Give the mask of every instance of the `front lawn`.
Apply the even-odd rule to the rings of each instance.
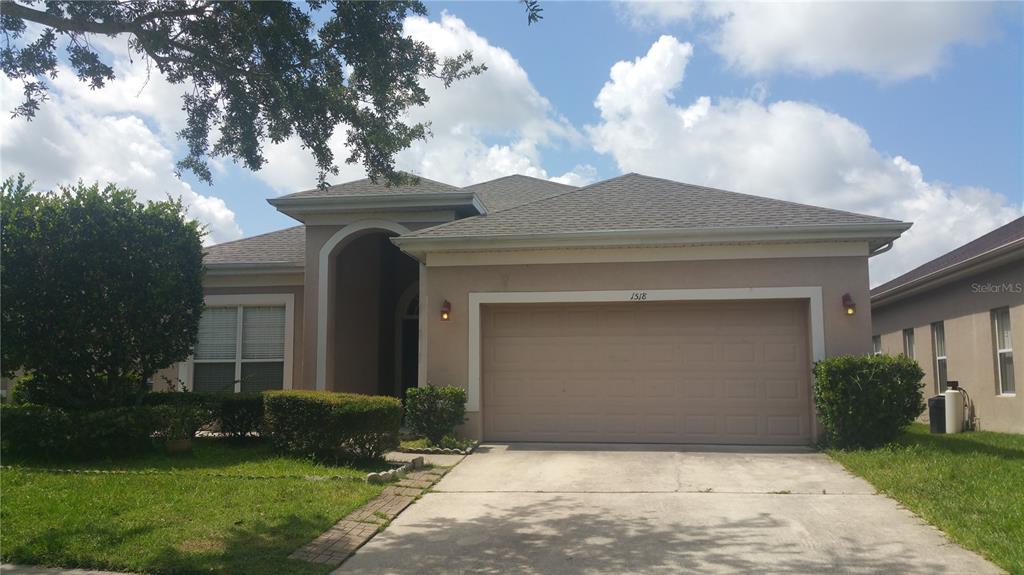
[[[889,495],[946,533],[959,544],[979,553],[1011,573],[1024,573],[1024,436],[989,432],[976,432],[953,435],[931,435],[923,424],[913,424],[906,434],[890,446],[866,451],[829,451],[830,455],[851,471],[864,477],[880,491]]]
[[[193,454],[180,456],[154,454],[117,462],[47,465],[51,467],[127,471],[131,473],[60,473],[32,470],[43,464],[5,460],[3,464],[16,466],[0,471],[0,545],[4,562],[164,573],[327,573],[331,567],[287,559],[288,555],[380,492],[381,487],[367,484],[361,478],[378,467],[328,466],[278,455],[261,442],[237,445],[226,440],[198,439]]]

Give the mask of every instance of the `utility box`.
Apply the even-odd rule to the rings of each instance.
[[[963,432],[964,424],[964,406],[965,402],[964,397],[957,387],[952,385],[955,382],[949,382],[950,386],[945,392],[944,396],[945,400],[945,420],[946,433],[959,433]]]
[[[940,434],[945,433],[945,395],[937,395],[932,397],[928,398],[927,403],[930,426],[930,432]]]

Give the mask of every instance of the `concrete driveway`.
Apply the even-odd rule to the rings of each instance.
[[[1001,573],[994,565],[948,541],[945,536],[823,455],[811,452],[702,451],[673,446],[487,445],[463,461],[429,492],[345,563],[336,573],[670,573],[689,572],[712,573]]]

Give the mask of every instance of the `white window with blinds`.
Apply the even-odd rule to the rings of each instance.
[[[947,390],[948,374],[947,355],[943,322],[936,322],[931,325],[936,386],[938,393],[943,393]]]
[[[903,340],[903,352],[906,357],[913,359],[915,358],[915,334],[913,328],[908,328],[903,330],[902,334]]]
[[[194,392],[253,392],[266,390],[291,388],[293,304],[294,298],[291,294],[275,294],[249,295],[207,296],[205,309],[201,318],[198,339],[192,359],[184,368],[183,379]]]
[[[992,311],[992,317],[994,332],[995,355],[997,376],[1000,395],[1015,395],[1015,387],[1010,317],[1009,308],[1000,308]]]

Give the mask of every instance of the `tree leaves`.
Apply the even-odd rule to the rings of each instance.
[[[128,34],[130,50],[150,61],[169,82],[188,87],[182,103],[188,119],[179,134],[188,151],[176,166],[212,183],[208,158],[225,156],[255,171],[265,164],[263,145],[296,136],[315,158],[320,184],[325,186],[327,176],[338,173],[337,161],[328,142],[336,129],[345,129],[349,153],[346,163],[362,163],[370,177],[401,183],[405,176],[393,168],[396,153],[428,135],[427,124],[406,122],[408,111],[430,100],[420,82],[427,77],[441,78],[445,86],[483,72],[487,67],[474,64],[470,52],[442,60],[425,44],[403,35],[405,16],[426,14],[425,6],[417,0],[374,2],[313,0],[305,5],[282,2],[226,2],[203,0],[173,0],[109,2],[7,0],[1,5],[0,28],[7,43],[0,53],[0,65],[7,77],[24,81],[24,100],[12,114],[31,120],[47,97],[46,79],[58,73],[57,38],[67,39],[67,57],[78,78],[98,90],[115,77],[113,68],[88,43],[89,36]],[[28,21],[43,26],[41,37],[20,45]],[[542,18],[537,0],[525,0],[529,24]],[[313,21],[313,14],[327,16],[320,25]]]

